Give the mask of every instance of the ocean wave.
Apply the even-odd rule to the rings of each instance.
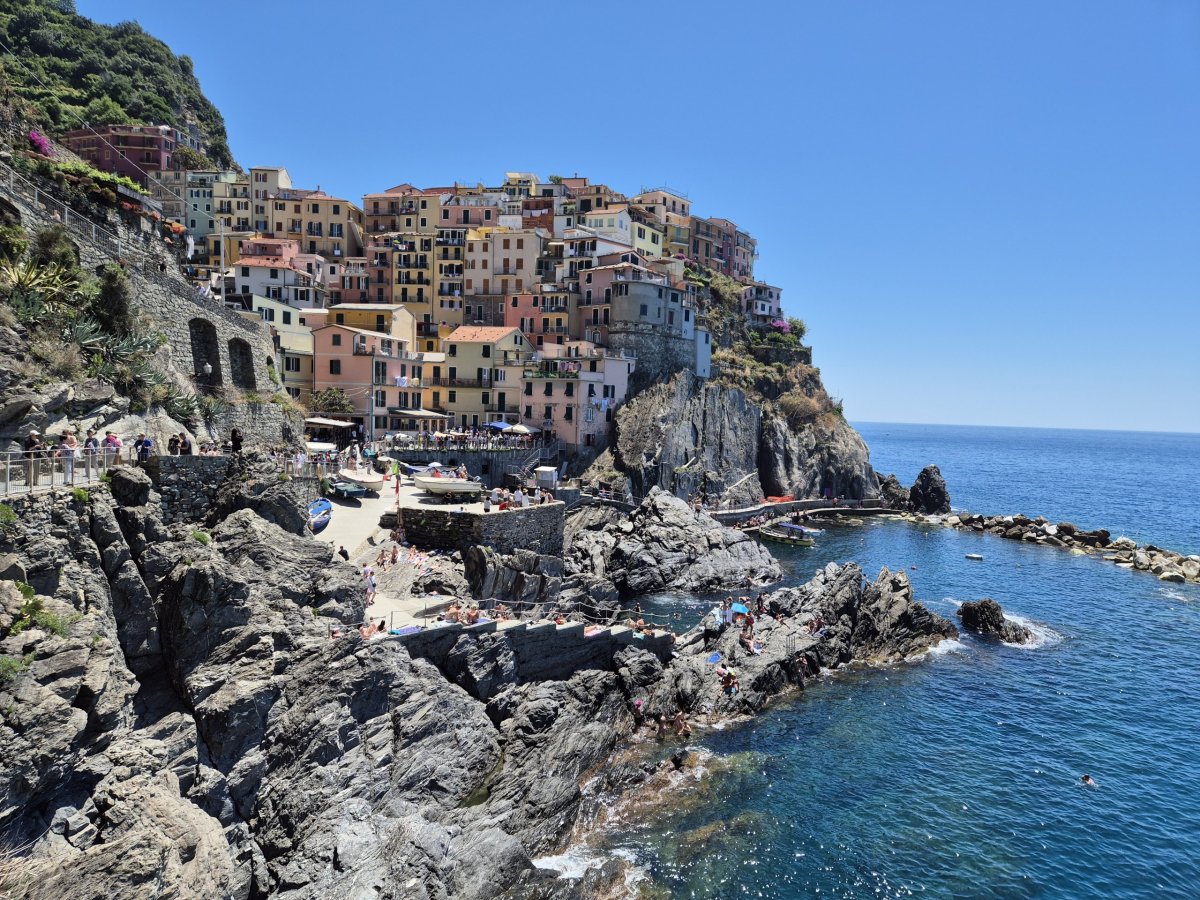
[[[1036,650],[1062,643],[1064,636],[1044,623],[1039,623],[1022,616],[1005,612],[1005,619],[1016,623],[1028,629],[1032,635],[1031,640],[1023,643],[1013,643],[1003,642],[1005,646],[1028,650]]]
[[[532,860],[533,866],[558,872],[560,878],[581,878],[589,869],[602,867],[611,857],[602,855],[585,845],[579,845],[570,848],[560,854],[546,856],[538,858]]]
[[[923,654],[914,658],[918,660],[925,657],[935,657],[953,653],[961,653],[966,654],[968,650],[967,646],[962,642],[955,638],[946,638],[931,647]]]
[[[1197,594],[1188,594],[1174,587],[1168,587],[1164,586],[1157,589],[1157,593],[1168,599],[1179,602],[1190,602],[1200,596]]]

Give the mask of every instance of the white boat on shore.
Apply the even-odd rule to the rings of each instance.
[[[368,469],[355,470],[343,468],[339,470],[338,475],[340,480],[357,484],[369,491],[379,492],[382,488],[384,483],[383,475]]]
[[[475,494],[484,489],[479,482],[455,477],[439,476],[424,473],[413,475],[414,486],[430,494],[441,496],[455,494]]]

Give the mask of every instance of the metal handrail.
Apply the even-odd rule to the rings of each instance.
[[[114,451],[103,448],[95,451],[86,451],[81,445],[70,455],[57,448],[29,451],[7,451],[0,454],[0,495],[11,496],[64,487],[79,487],[99,483],[110,468],[132,461],[132,447]]]

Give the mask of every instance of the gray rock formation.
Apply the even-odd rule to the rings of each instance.
[[[894,474],[890,474],[881,481],[879,490],[881,499],[889,509],[907,512],[910,508],[910,489],[903,486]]]
[[[1028,642],[1034,635],[1026,626],[1005,618],[1002,607],[992,598],[984,598],[978,601],[967,601],[961,604],[956,614],[960,620],[964,629],[983,635],[997,637],[1004,642],[1018,644]]]
[[[522,615],[541,616],[557,611],[567,614],[578,612],[590,621],[605,622],[614,620],[620,608],[620,595],[616,586],[607,579],[588,572],[565,573],[563,559],[524,550],[508,555],[500,554],[488,547],[473,546],[463,554],[464,574],[472,596],[477,600],[497,600]]]
[[[584,572],[610,580],[626,597],[669,589],[699,593],[765,584],[780,578],[781,570],[764,546],[746,533],[722,526],[706,514],[697,512],[679,498],[655,488],[637,509],[619,525],[607,525],[603,530],[579,532],[568,550],[567,571]]]
[[[951,510],[950,499],[946,485],[938,467],[934,465],[928,465],[920,472],[909,493],[909,509],[913,512],[924,514],[948,514]]]
[[[738,506],[759,502],[767,495],[821,496],[827,490],[852,498],[875,497],[877,480],[861,437],[839,416],[821,417],[794,431],[774,408],[763,408],[738,389],[711,382],[699,382],[688,373],[684,373],[642,392],[618,411],[612,454],[619,469],[630,477],[635,494],[644,495],[655,485],[684,497],[699,493]]]
[[[893,662],[913,656],[958,633],[952,623],[915,601],[906,574],[883,569],[874,582],[865,582],[858,566],[830,564],[804,586],[780,590],[763,596],[771,614],[756,620],[753,638],[762,644],[757,654],[743,645],[736,626],[718,632],[710,620],[707,629],[695,629],[677,641],[676,656],[658,679],[649,674],[642,659],[644,675],[635,679],[631,694],[644,696],[648,715],[672,714],[678,709],[729,714],[759,710],[773,695],[802,683],[821,668],[834,668],[854,661]],[[724,688],[717,672],[717,666],[735,669],[741,687],[735,694]],[[718,663],[708,662],[714,652],[721,655]]]

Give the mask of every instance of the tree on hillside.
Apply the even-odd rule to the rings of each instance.
[[[332,413],[338,413],[347,414],[355,411],[353,404],[341,388],[331,387],[313,395],[308,405],[311,412]]]
[[[94,98],[84,107],[83,118],[86,123],[92,126],[99,126],[115,124],[127,124],[135,121],[117,102],[107,95],[103,95]]]

